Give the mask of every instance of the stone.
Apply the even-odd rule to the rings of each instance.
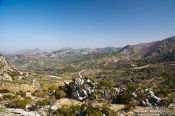
[[[41,116],[35,112],[28,112],[24,110],[20,109],[8,108],[7,111],[11,113],[18,114],[24,116]]]
[[[135,98],[137,98],[137,94],[134,92],[133,91],[132,96]]]
[[[37,90],[41,90],[41,87],[39,81],[36,79],[33,80],[33,85]]]
[[[37,106],[33,104],[29,104],[27,105],[26,106],[26,111],[34,111],[37,107]]]
[[[30,97],[31,99],[32,95],[31,92],[26,92],[26,97]]]
[[[3,80],[6,81],[13,81],[12,77],[7,73],[4,73],[3,76]]]
[[[168,108],[175,108],[175,104],[174,103],[170,103],[168,106]]]

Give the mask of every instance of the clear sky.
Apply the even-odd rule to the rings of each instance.
[[[98,47],[113,46],[120,47],[129,44],[135,44],[143,42],[149,42],[166,38],[167,37],[175,35],[175,0],[0,0],[0,51],[8,51],[20,49],[34,48],[49,49],[57,49],[65,47],[80,48],[90,47],[94,48]]]

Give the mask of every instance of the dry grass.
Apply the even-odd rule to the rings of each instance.
[[[29,91],[34,92],[35,90],[35,89],[32,85],[24,84],[11,83],[7,82],[4,82],[0,84],[0,89],[7,89],[12,92],[22,91],[26,91],[24,92]]]

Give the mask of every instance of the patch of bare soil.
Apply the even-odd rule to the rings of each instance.
[[[83,103],[81,102],[76,100],[64,98],[62,99],[61,99],[57,101],[53,104],[51,108],[52,110],[56,110],[62,107],[68,107],[77,105],[81,105]]]
[[[111,104],[110,107],[110,109],[116,112],[117,112],[125,108],[125,105],[119,104]]]

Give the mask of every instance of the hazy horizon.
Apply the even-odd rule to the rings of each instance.
[[[122,47],[126,45],[132,45],[140,43],[146,43],[155,41],[167,38],[175,35],[175,1],[173,0],[114,0],[55,0],[0,0],[0,36],[1,40],[0,45],[0,51],[6,52],[10,52],[21,49],[33,49],[37,48],[42,49],[59,49],[67,47],[78,49],[79,48],[99,48],[111,46],[116,47]]]

